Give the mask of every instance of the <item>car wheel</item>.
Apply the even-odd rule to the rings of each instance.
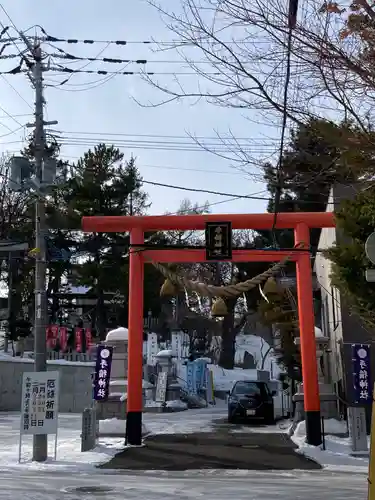
[[[233,424],[236,423],[236,419],[234,415],[228,413],[228,422],[229,424]]]
[[[266,417],[266,424],[269,425],[275,425],[275,420],[273,412],[273,408],[268,414]]]

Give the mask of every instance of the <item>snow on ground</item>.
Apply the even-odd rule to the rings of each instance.
[[[23,440],[21,464],[18,464],[19,436],[20,417],[18,413],[0,413],[0,470],[13,470],[17,468],[29,468],[33,470],[77,471],[88,472],[92,471],[95,465],[106,462],[124,447],[125,421],[111,419],[100,422],[100,432],[113,437],[101,437],[95,450],[88,452],[81,453],[81,415],[64,414],[59,416],[59,427],[57,461],[53,461],[54,443],[53,435],[49,437],[49,453],[50,459],[47,464],[32,463],[32,436],[25,436]],[[357,458],[350,455],[351,450],[349,439],[332,435],[328,432],[343,433],[347,430],[343,423],[331,420],[326,422],[327,435],[325,439],[327,450],[305,444],[305,423],[301,422],[292,438],[299,448],[300,452],[316,461],[332,472],[352,472],[367,473],[368,461],[366,457]],[[210,432],[215,428],[214,422],[226,417],[226,404],[220,400],[218,405],[208,408],[172,413],[145,413],[143,417],[144,429],[144,434],[184,434],[196,432]],[[274,426],[256,427],[246,426],[234,427],[229,432],[286,432],[290,423],[284,421]]]
[[[25,363],[34,364],[34,359],[27,357],[25,352],[25,357],[15,356],[15,357],[10,353],[5,353],[2,351],[0,351],[0,362]],[[85,366],[94,366],[94,362],[90,361],[85,362],[79,361],[71,361],[64,359],[57,359],[53,360],[47,360],[48,365],[63,365],[80,366],[84,365]]]
[[[143,420],[147,430],[147,431],[153,434],[180,434],[198,432],[209,432],[213,430],[213,421],[219,419],[225,418],[227,413],[227,406],[221,402],[215,406],[207,408],[195,410],[188,410],[183,412],[169,413],[144,413]]]
[[[232,498],[238,500],[290,500],[299,499],[320,500],[327,497],[331,500],[365,500],[367,488],[366,477],[360,474],[337,473],[333,474],[326,471],[274,471],[210,470],[174,472],[164,471],[111,471],[95,470],[94,474],[64,472],[47,470],[35,472],[31,470],[23,469],[15,472],[0,470],[0,480],[1,484],[0,495],[1,500],[54,500],[101,499],[122,500],[126,499],[139,500],[193,500],[198,499],[213,500],[227,500]],[[95,488],[103,489],[96,492]]]
[[[329,433],[340,434],[345,434],[347,431],[346,423],[334,419],[330,419],[325,422],[325,444],[326,450],[323,450],[323,445],[316,447],[306,444],[306,436],[305,421],[300,422],[296,428],[292,439],[299,449],[299,452],[321,464],[325,468],[331,471],[341,470],[342,471],[367,473],[369,461],[367,457],[357,457],[351,456],[351,447],[350,438],[343,438]]]
[[[65,414],[59,415],[59,426],[57,456],[57,461],[53,461],[54,453],[54,436],[49,436],[49,457],[51,457],[47,464],[39,464],[31,462],[32,454],[32,436],[24,436],[22,440],[22,453],[21,464],[18,463],[20,418],[19,413],[0,413],[0,470],[16,467],[24,467],[40,469],[46,468],[59,469],[81,469],[91,469],[95,465],[106,462],[123,448],[124,439],[100,439],[97,448],[93,451],[81,453],[81,415]]]
[[[229,432],[233,434],[240,433],[276,433],[287,434],[288,430],[292,424],[292,421],[288,420],[283,420],[273,425],[258,425],[254,426],[250,425],[237,426],[230,430]]]
[[[196,432],[209,432],[213,430],[213,420],[225,418],[226,414],[226,406],[221,405],[216,406],[203,409],[193,410],[193,409],[182,412],[170,413],[143,413],[143,420],[144,427],[143,432],[146,434],[188,434]],[[125,426],[125,422],[114,418],[100,421],[100,433],[117,435],[119,433],[124,433]]]
[[[94,466],[108,461],[119,451],[124,448],[124,438],[119,436],[125,436],[125,421],[114,419],[105,420],[100,422],[100,432],[115,437],[101,437],[95,450],[88,452],[81,453],[81,415],[63,414],[59,416],[59,426],[57,456],[57,461],[53,461],[54,453],[54,436],[49,436],[49,455],[50,459],[47,464],[31,463],[32,453],[32,436],[23,436],[21,465],[18,464],[20,417],[19,413],[0,413],[0,470],[24,467],[39,469],[70,470],[92,470]],[[213,420],[223,418],[226,413],[226,406],[219,405],[212,408],[173,413],[144,413],[143,420],[145,433],[159,434],[164,433],[173,434],[177,433],[208,432],[213,428]]]

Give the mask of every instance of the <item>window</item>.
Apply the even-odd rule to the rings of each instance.
[[[340,319],[339,318],[340,313],[339,300],[339,296],[337,288],[333,287],[331,287],[332,308],[333,322],[333,328],[334,330],[338,327]]]
[[[233,394],[244,395],[261,395],[261,385],[255,382],[240,381],[238,382],[237,382],[233,389]]]
[[[329,321],[329,306],[328,295],[326,294],[322,302],[322,329],[324,336],[328,337],[330,336]]]

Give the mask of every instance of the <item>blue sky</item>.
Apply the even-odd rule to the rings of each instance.
[[[219,108],[201,101],[197,104],[185,101],[154,108],[141,108],[133,98],[145,103],[159,101],[165,96],[137,76],[118,76],[92,90],[77,91],[86,87],[85,83],[98,82],[102,77],[95,75],[74,75],[69,82],[74,86],[46,89],[45,96],[47,100],[46,115],[48,120],[58,120],[59,124],[53,128],[65,134],[75,132],[97,134],[98,141],[112,134],[138,134],[174,136],[215,136],[217,131],[224,136],[230,130],[235,136],[254,138],[255,150],[259,150],[259,141],[266,136],[277,137],[277,131],[254,124],[255,115],[248,111],[244,114],[240,110]],[[3,0],[2,4],[20,31],[38,23],[50,34],[56,37],[103,40],[169,40],[173,37],[155,10],[142,0],[123,2],[116,0],[25,0],[19,1]],[[127,156],[134,154],[138,159],[138,166],[144,178],[151,181],[239,194],[249,194],[263,190],[265,185],[231,167],[230,162],[204,151],[194,152],[121,148]],[[1,151],[17,151],[25,134],[23,130],[10,134],[9,132],[32,120],[32,116],[17,116],[30,113],[34,100],[33,91],[25,75],[15,75],[0,79],[0,138]],[[188,196],[193,202],[203,203],[207,200],[212,204],[226,198],[207,194],[189,193],[159,187],[147,186],[152,204],[151,213],[172,212],[178,208],[180,200]],[[109,46],[101,56],[126,59],[173,60],[180,59],[176,53],[153,53],[148,45],[130,44],[124,47]],[[245,199],[213,206],[212,211],[217,213],[252,212],[263,212],[267,202]],[[106,45],[58,45],[62,48],[79,56],[96,56]],[[185,64],[149,63],[146,69],[159,72],[192,71]],[[62,151],[63,156],[70,159],[78,158],[87,148],[83,146],[65,145]],[[119,70],[118,66],[94,62],[87,69]],[[181,81],[188,85],[197,85],[198,76],[181,76]],[[158,77],[162,85],[174,84],[172,75]],[[0,61],[3,70],[16,66],[15,61]],[[179,0],[165,0],[163,4],[173,6],[176,11]],[[10,24],[5,14],[0,9],[0,22],[5,25]],[[58,80],[57,76],[48,74],[47,81]],[[126,70],[139,70],[138,65],[131,65]],[[81,67],[88,63],[80,62],[73,67]],[[6,53],[13,53],[16,48],[10,47]],[[15,116],[12,121],[5,113]],[[198,52],[195,59],[203,59]],[[55,49],[45,47],[49,52]],[[174,168],[166,169],[159,166]]]

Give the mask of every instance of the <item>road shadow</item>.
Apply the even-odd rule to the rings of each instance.
[[[321,469],[320,465],[297,452],[297,447],[285,433],[273,433],[257,432],[255,427],[252,432],[240,432],[240,428],[235,434],[229,431],[237,426],[231,426],[223,421],[217,424],[215,432],[183,434],[168,434],[150,435],[145,439],[143,447],[128,448],[118,454],[106,464],[99,466],[103,469],[134,470],[159,470],[176,471],[208,469],[280,470],[308,470]]]

